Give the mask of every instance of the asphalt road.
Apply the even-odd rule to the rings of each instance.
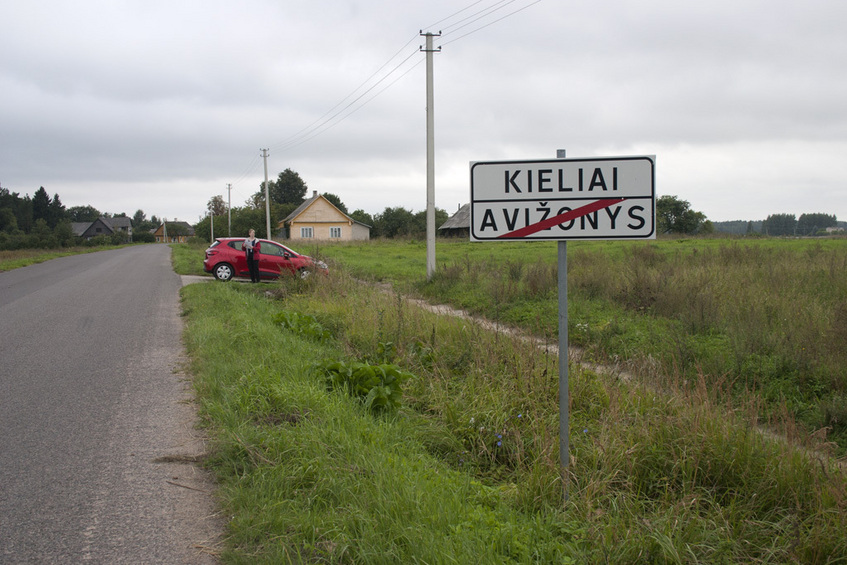
[[[179,370],[183,362],[178,294],[181,282],[170,266],[170,247],[153,244],[62,258],[0,274],[0,563],[135,563],[211,564],[221,525],[215,515],[209,478],[190,461],[205,450],[194,424],[196,416],[189,384]]]

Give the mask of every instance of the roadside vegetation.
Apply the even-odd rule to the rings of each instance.
[[[436,315],[404,301],[402,294],[418,293],[551,338],[555,334],[555,245],[439,243],[439,275],[430,283],[423,282],[425,246],[414,242],[384,242],[303,250],[333,260],[331,276],[256,285],[211,283],[183,288],[184,334],[204,422],[213,444],[207,464],[217,474],[222,512],[231,517],[224,560],[233,563],[835,563],[847,561],[847,480],[834,459],[796,446],[794,441],[809,437],[792,402],[808,397],[800,380],[772,400],[764,394],[770,373],[753,371],[746,389],[717,363],[713,350],[743,355],[747,342],[720,319],[758,316],[759,309],[797,324],[760,325],[767,315],[746,322],[764,367],[780,353],[787,360],[814,313],[834,325],[834,314],[804,295],[834,301],[840,283],[808,277],[772,286],[727,292],[726,284],[759,285],[751,269],[782,280],[797,275],[795,263],[817,264],[817,275],[844,268],[844,242],[797,243],[768,240],[751,246],[732,241],[684,240],[637,244],[569,244],[571,335],[584,349],[581,359],[615,364],[633,374],[586,369],[576,358],[570,369],[570,465],[564,474],[558,460],[557,356],[518,337],[493,333],[474,321]],[[843,384],[843,371],[831,373],[822,392],[807,402],[815,410]],[[820,357],[806,365],[818,379],[839,354],[819,345]],[[362,278],[393,283],[394,291],[361,283]],[[760,425],[769,423],[784,435],[762,434]],[[818,341],[832,338],[822,323]]]
[[[650,242],[571,242],[568,247],[569,341],[584,350],[585,359],[615,366],[663,388],[696,387],[701,381],[725,402],[738,408],[756,403],[758,421],[776,426],[778,432],[841,456],[847,453],[847,250],[847,239],[712,239],[688,238]],[[421,279],[426,266],[423,242],[382,242],[351,246],[325,246],[319,251],[361,278],[393,283],[399,291],[418,294],[555,341],[558,331],[556,243],[473,244],[466,242],[438,242],[438,269],[430,284]]]
[[[0,250],[0,272],[15,269],[61,257],[79,254],[88,253],[123,247],[123,245],[103,245],[98,247],[78,247],[64,248],[59,250],[55,249],[32,249],[10,250]]]

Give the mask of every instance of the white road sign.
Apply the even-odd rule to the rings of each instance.
[[[655,239],[655,156],[620,157],[561,159],[526,161],[474,162],[470,163],[470,191],[470,240],[475,241],[522,240]]]

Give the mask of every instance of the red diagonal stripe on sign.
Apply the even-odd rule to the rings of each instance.
[[[573,210],[511,232],[497,237],[499,238],[515,238],[524,237],[554,226],[611,206],[624,201],[623,197],[616,199],[602,199]]]

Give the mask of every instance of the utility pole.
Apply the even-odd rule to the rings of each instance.
[[[441,32],[434,34],[428,32],[424,34],[421,29],[420,34],[426,37],[426,46],[424,50],[426,54],[426,116],[427,138],[427,197],[426,224],[427,240],[426,251],[427,281],[431,280],[434,274],[436,266],[435,245],[435,211],[434,207],[435,197],[434,179],[435,175],[434,150],[434,103],[433,80],[433,53],[441,50],[440,45],[437,50],[433,50],[433,37],[440,36]]]
[[[267,165],[268,149],[261,149],[263,154],[264,166],[264,180],[266,208],[266,238],[271,240],[270,213],[269,188],[268,185],[268,172]]]
[[[232,185],[227,183],[228,197],[228,237],[232,237],[231,230],[231,191]]]
[[[214,210],[210,208],[209,213],[210,217],[211,235],[211,243],[214,243],[215,240],[214,235]]]

